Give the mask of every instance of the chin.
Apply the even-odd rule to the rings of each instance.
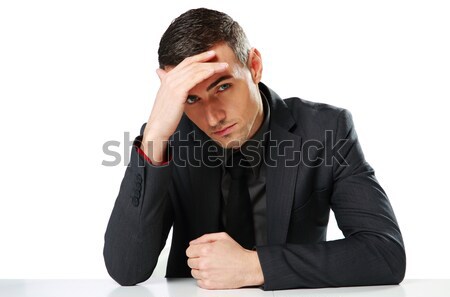
[[[227,141],[226,139],[221,141],[216,140],[214,141],[218,144],[223,148],[227,149],[240,147],[242,143],[241,144],[240,140],[229,140]]]
[[[228,143],[227,144],[227,148],[237,148],[242,146],[244,142],[240,139],[236,139],[234,140],[233,140]]]

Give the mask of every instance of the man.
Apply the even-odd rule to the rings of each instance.
[[[137,137],[105,235],[104,258],[109,273],[120,285],[134,285],[150,277],[172,226],[173,235],[166,277],[194,277],[201,288],[220,289],[260,286],[265,290],[312,287],[397,284],[404,278],[406,258],[401,233],[386,194],[376,180],[373,168],[365,161],[349,112],[344,109],[295,98],[282,99],[272,90],[260,82],[263,68],[261,56],[257,49],[251,48],[241,27],[226,14],[208,9],[194,9],[186,12],[173,21],[162,37],[158,51],[160,67],[157,71],[161,84],[148,120],[141,128],[141,135]],[[326,230],[331,207],[345,238],[326,242]]]

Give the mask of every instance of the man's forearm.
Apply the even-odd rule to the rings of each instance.
[[[171,206],[167,188],[171,177],[169,166],[161,167],[155,167],[145,162],[137,152],[136,148],[133,148],[130,163],[127,169],[107,227],[105,235],[104,258],[107,269],[112,278],[122,285],[132,285],[146,280],[152,273],[171,226],[172,222]]]
[[[168,156],[168,141],[169,137],[163,136],[157,133],[147,124],[145,128],[140,147],[144,153],[151,161],[152,165],[160,165],[168,161],[169,157]]]
[[[368,233],[360,233],[345,239],[313,244],[291,244],[257,247],[264,275],[264,290],[273,290],[295,288],[312,288],[346,286],[367,285],[397,284],[403,280],[406,262],[404,249],[398,242],[388,238]]]

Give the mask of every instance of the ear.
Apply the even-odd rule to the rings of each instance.
[[[251,48],[249,52],[248,63],[247,61],[247,66],[251,73],[252,79],[255,84],[259,83],[261,79],[262,73],[263,68],[261,55],[259,51],[255,48]]]

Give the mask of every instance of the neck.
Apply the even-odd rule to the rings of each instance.
[[[264,119],[264,108],[261,96],[261,95],[258,91],[257,95],[259,99],[258,102],[259,102],[257,111],[253,125],[249,134],[248,139],[251,139],[261,127]]]

